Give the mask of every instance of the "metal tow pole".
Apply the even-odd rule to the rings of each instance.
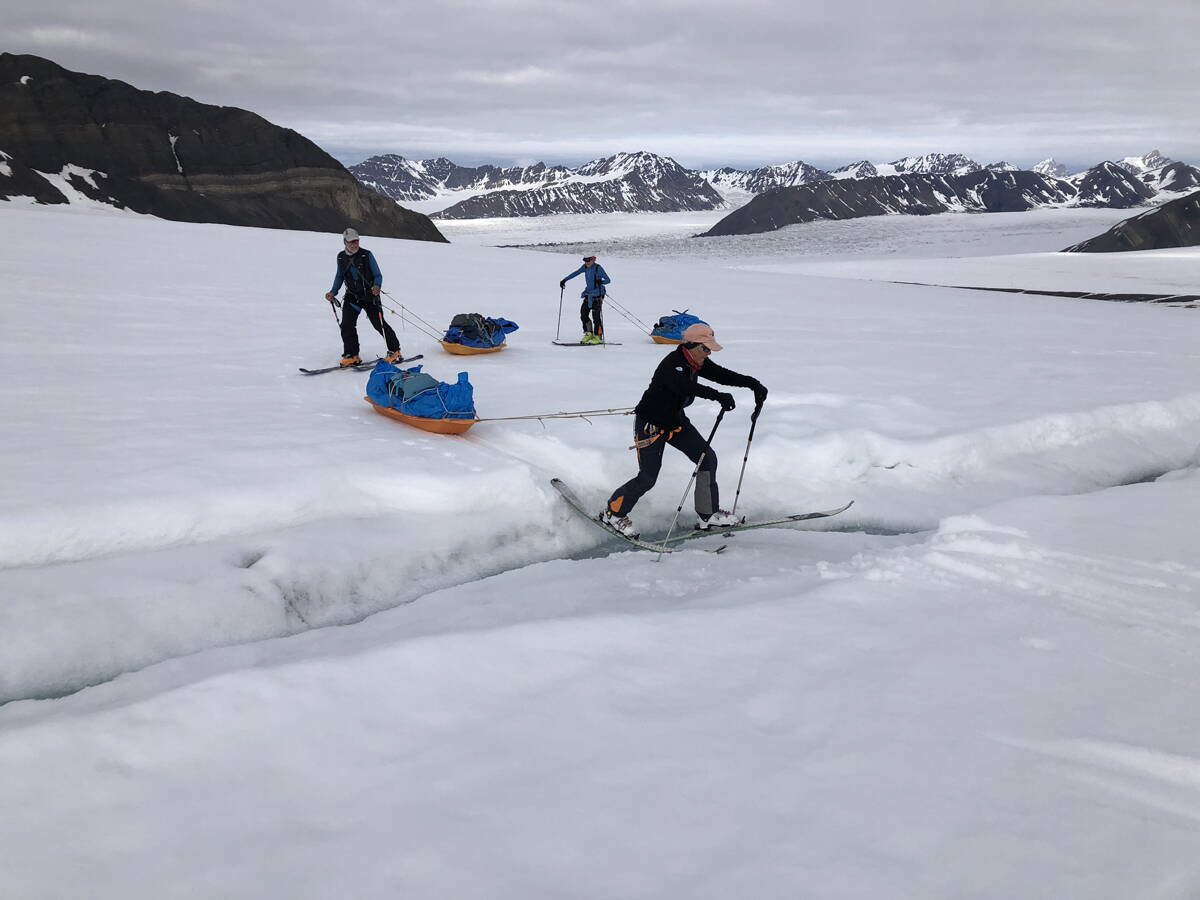
[[[701,466],[708,453],[707,449],[702,452],[680,501],[673,520],[666,536],[661,543],[665,546],[674,530],[684,503],[693,483],[697,477]],[[725,413],[724,407],[718,415],[706,443],[710,449],[712,441]],[[655,561],[661,560],[661,551]]]

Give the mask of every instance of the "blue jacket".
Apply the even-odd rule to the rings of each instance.
[[[584,299],[591,300],[598,297],[603,297],[605,293],[603,286],[609,284],[611,280],[599,263],[594,263],[590,266],[584,265],[563,279],[563,281],[569,281],[581,273],[585,274],[586,287],[580,296]]]
[[[339,252],[337,259],[337,270],[330,293],[336,294],[342,285],[346,283],[348,293],[359,296],[369,294],[369,288],[374,285],[382,286],[382,273],[372,253],[368,250],[360,248],[356,254],[351,255],[343,251]],[[371,276],[370,284],[364,284],[368,268]]]

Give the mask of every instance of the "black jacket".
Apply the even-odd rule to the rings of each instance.
[[[684,355],[684,348],[680,346],[664,357],[656,369],[650,384],[635,409],[635,415],[661,428],[672,429],[682,424],[685,418],[683,411],[697,397],[717,401],[720,393],[712,388],[698,383],[698,376],[721,385],[751,388],[758,384],[758,380],[725,368],[706,358],[698,371],[692,369]]]

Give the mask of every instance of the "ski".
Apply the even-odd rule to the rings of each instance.
[[[361,371],[372,368],[383,358],[377,358],[375,360],[364,362],[349,366],[342,366],[338,365],[317,369],[310,369],[300,368],[299,373],[306,375],[317,375],[339,370],[350,370]],[[419,354],[405,359],[400,360],[396,365],[407,363],[423,358],[423,354]]]
[[[664,540],[663,544],[670,545],[697,538],[729,534],[752,529],[774,527],[785,527],[800,522],[834,516],[847,510],[854,504],[853,500],[840,507],[834,509],[797,514],[773,520],[705,530],[693,530],[692,532]]]
[[[676,551],[672,548],[627,536],[606,524],[597,516],[588,511],[582,502],[577,496],[564,482],[557,478],[552,478],[551,483],[569,505],[582,516],[607,533],[622,540],[639,549],[660,553],[671,553]]]
[[[583,347],[606,346],[621,346],[622,344],[618,342],[605,342],[587,344],[578,342],[572,342],[552,341],[553,344],[557,346],[568,347]]]

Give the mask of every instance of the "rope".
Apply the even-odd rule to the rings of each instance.
[[[389,293],[381,290],[381,296],[386,295],[400,310],[385,305],[381,299],[380,303],[381,307],[385,307],[394,314],[400,317],[402,321],[410,321],[413,326],[435,340],[440,342],[444,336],[444,331],[439,331],[435,326],[418,316],[397,300]]]
[[[475,422],[496,421],[533,420],[579,418],[587,419],[594,417],[612,415],[632,415],[634,411],[633,407],[623,409],[607,409],[572,412],[562,412],[521,416],[482,418],[475,418]]]
[[[627,309],[614,299],[611,293],[606,293],[606,298],[611,305],[623,316],[646,334],[652,334],[652,328],[648,326]]]

